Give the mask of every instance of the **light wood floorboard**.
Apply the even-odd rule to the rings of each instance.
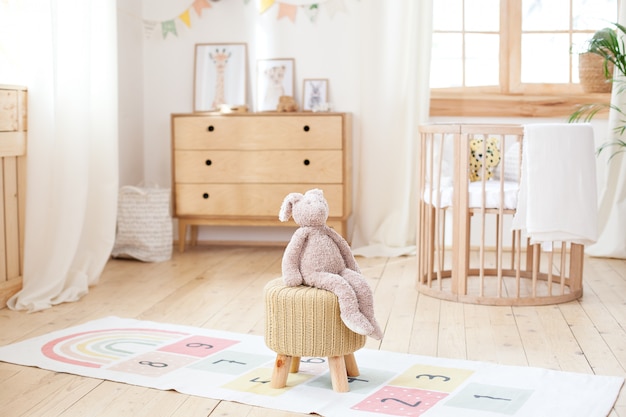
[[[395,258],[356,258],[374,291],[377,317],[386,334],[382,341],[367,339],[366,348],[434,356],[493,362],[508,365],[533,366],[566,371],[626,376],[626,260],[585,258],[584,297],[580,300],[558,305],[529,307],[483,306],[444,301],[418,294],[415,288],[415,257]],[[279,276],[283,247],[253,247],[199,246],[182,253],[175,252],[170,261],[152,264],[129,260],[110,260],[98,284],[78,302],[59,305],[45,311],[31,314],[0,309],[0,346],[109,315],[261,335],[264,328],[263,286],[270,280]],[[194,397],[169,391],[162,391],[8,364],[0,362],[0,414],[4,417],[32,416],[59,417],[110,416],[190,417],[201,416],[294,417],[300,414],[265,409],[237,403]],[[610,417],[626,417],[626,394],[622,392]]]

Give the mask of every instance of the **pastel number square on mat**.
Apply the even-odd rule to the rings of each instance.
[[[400,416],[420,416],[431,408],[448,395],[446,393],[401,387],[385,386],[374,394],[352,407],[352,409],[377,413],[382,414]]]
[[[171,354],[164,352],[152,351],[136,356],[131,359],[120,362],[108,368],[110,370],[136,374],[152,377],[157,377],[162,375],[187,366],[198,360],[195,358]]]
[[[258,368],[223,385],[224,388],[236,391],[247,392],[262,395],[275,397],[283,394],[289,390],[303,383],[312,377],[312,375],[297,373],[289,373],[286,387],[277,389],[270,387],[271,377],[273,370],[272,368]]]
[[[360,375],[355,377],[348,376],[348,381],[351,394],[361,394],[365,395],[370,394],[380,387],[394,375],[392,372],[378,369],[364,368],[360,368]],[[307,382],[307,386],[312,386],[327,389],[332,389],[331,377],[327,366],[326,373],[319,377]]]
[[[513,415],[520,409],[533,393],[533,390],[487,385],[475,383],[470,383],[459,392],[450,398],[444,405],[462,408],[493,412],[504,414]]]
[[[195,335],[167,346],[162,347],[158,350],[196,357],[205,357],[218,352],[240,342],[234,340],[222,339],[218,338]]]
[[[471,370],[459,368],[450,368],[435,366],[418,364],[411,367],[389,383],[390,385],[419,388],[444,392],[452,392],[470,377],[475,372]]]
[[[227,350],[193,364],[188,368],[199,370],[223,374],[237,375],[255,368],[273,360],[273,356],[255,354],[244,352],[240,352],[232,350]]]

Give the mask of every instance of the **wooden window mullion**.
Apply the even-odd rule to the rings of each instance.
[[[508,42],[508,61],[504,64],[509,75],[508,92],[514,94],[523,92],[521,80],[521,60],[522,8],[522,0],[502,0],[502,3],[505,3],[506,13],[508,17],[504,30],[508,32],[507,40]]]

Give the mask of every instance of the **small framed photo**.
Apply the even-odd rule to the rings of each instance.
[[[283,59],[272,59],[258,60],[257,71],[257,111],[276,111],[280,96],[289,96],[294,97],[294,59],[289,58]]]
[[[208,43],[195,45],[194,82],[194,112],[210,111],[219,109],[221,105],[236,106],[246,105],[247,89],[247,45],[243,43]]]
[[[303,84],[303,98],[302,109],[305,111],[318,111],[323,109],[328,101],[328,79],[304,79]]]

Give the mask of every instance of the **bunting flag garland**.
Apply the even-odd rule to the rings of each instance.
[[[297,6],[288,4],[281,3],[280,2],[279,7],[278,19],[285,17],[292,21],[293,22],[295,22],[296,13],[297,9]]]
[[[319,5],[317,4],[312,4],[308,6],[302,6],[306,15],[308,16],[310,21],[314,23],[317,19],[317,18],[319,11]]]
[[[320,8],[324,8],[332,20],[338,12],[348,12],[345,4],[345,0],[319,0],[315,1],[307,0],[259,0],[259,13],[262,14],[266,12],[275,5],[279,7],[277,19],[286,18],[295,23],[297,11],[302,10],[311,22],[316,22]]]
[[[259,10],[261,14],[268,10],[271,7],[275,4],[275,0],[260,0],[259,8],[261,8]]]
[[[294,23],[299,12],[303,12],[313,24],[316,22],[321,9],[325,9],[328,15],[332,20],[339,12],[347,13],[347,9],[345,4],[345,0],[256,0],[258,7],[259,14],[263,14],[275,6],[278,6],[277,20],[285,18]],[[212,8],[210,0],[192,0],[190,5],[175,17],[161,21],[143,19],[143,32],[146,39],[152,38],[160,26],[161,38],[166,39],[169,35],[178,36],[177,23],[179,19],[190,30],[192,26],[191,12],[192,8],[198,18],[201,18],[203,10]],[[244,5],[248,5],[252,1],[248,0],[242,0]]]
[[[164,39],[166,38],[168,33],[172,33],[175,36],[177,36],[176,26],[174,20],[167,20],[169,21],[164,21],[161,23],[162,29],[162,35]]]
[[[144,20],[143,23],[144,35],[146,39],[147,39],[151,38],[156,29],[158,25],[158,22],[149,20]]]
[[[166,39],[168,35],[178,36],[178,32],[176,26],[176,20],[180,20],[187,28],[191,28],[192,24],[190,11],[193,9],[198,17],[202,17],[202,10],[211,8],[211,5],[208,0],[193,0],[193,2],[182,12],[174,18],[161,21],[147,20],[143,20],[144,36],[146,39],[150,39],[156,31],[156,29],[160,24],[162,38]]]
[[[191,26],[191,24],[189,10],[187,10],[180,15],[179,14],[179,19],[184,22],[186,26],[190,28]]]
[[[200,17],[204,8],[209,8],[211,7],[210,2],[209,4],[207,0],[194,0],[192,7],[193,6],[194,7],[196,14]]]
[[[332,0],[325,3],[325,8],[327,11],[331,19],[339,12],[346,12],[346,9],[345,4],[343,0]]]

